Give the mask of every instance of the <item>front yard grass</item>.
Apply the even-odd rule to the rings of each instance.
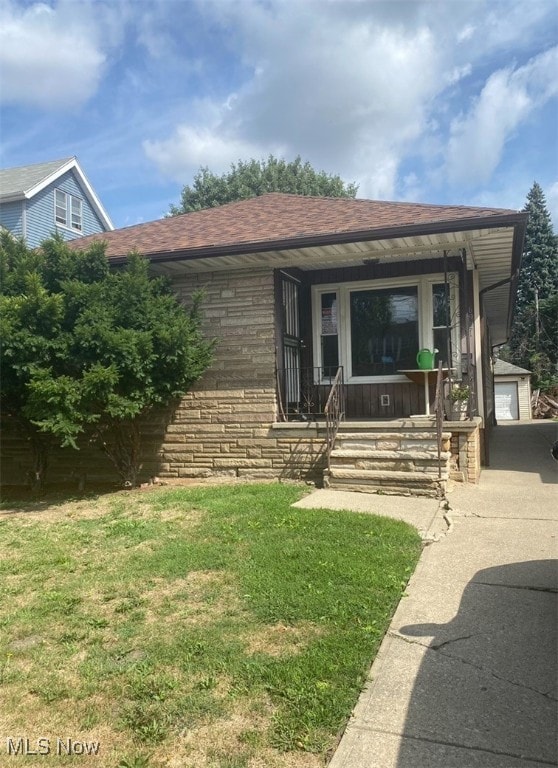
[[[294,485],[267,484],[174,489],[114,494],[27,511],[24,503],[13,513],[0,515],[0,750],[7,765],[7,738],[49,739],[50,755],[27,756],[25,764],[74,765],[84,759],[67,755],[68,740],[100,744],[98,757],[86,761],[108,768],[179,766],[183,768],[314,768],[325,763],[356,701],[368,669],[419,556],[422,545],[415,530],[401,522],[357,513],[294,509],[290,505],[306,491]]]

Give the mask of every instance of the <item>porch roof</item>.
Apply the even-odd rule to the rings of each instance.
[[[218,207],[163,219],[72,241],[71,247],[82,249],[96,239],[105,240],[107,257],[114,263],[122,263],[130,251],[135,249],[144,254],[161,271],[176,273],[253,268],[258,266],[291,267],[307,270],[339,266],[356,266],[369,261],[411,260],[425,258],[462,248],[466,251],[469,268],[477,268],[487,316],[491,325],[493,344],[505,340],[512,310],[527,215],[506,209],[420,204],[340,198],[327,198],[272,193]],[[494,289],[499,281],[508,281]]]

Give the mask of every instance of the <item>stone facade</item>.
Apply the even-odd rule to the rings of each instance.
[[[481,426],[482,422],[480,418],[476,417],[472,420],[461,422],[453,422],[444,427],[452,432],[451,443],[451,467],[450,478],[461,482],[478,483],[480,478],[481,468]]]
[[[275,310],[274,275],[271,269],[197,274],[175,282],[175,289],[187,303],[195,290],[204,290],[204,330],[208,337],[217,338],[215,362],[204,376],[182,400],[166,432],[159,454],[161,463],[159,475],[168,478],[225,477],[318,479],[323,469],[324,438],[315,427],[302,436],[299,430],[283,430],[272,427],[277,420],[277,403],[275,373]]]
[[[215,359],[211,367],[171,413],[154,413],[143,423],[144,447],[142,481],[154,475],[170,479],[225,477],[254,479],[273,478],[295,478],[321,482],[326,467],[324,426],[310,423],[279,423],[276,387],[276,318],[274,273],[270,267],[248,270],[187,274],[174,280],[175,290],[187,305],[195,291],[203,290],[204,331],[208,337],[216,339]],[[66,482],[87,478],[87,482],[118,482],[112,467],[103,454],[84,443],[81,451],[56,451],[52,456],[49,468],[49,481]],[[480,470],[479,423],[462,422],[446,427],[451,431],[452,477],[477,482]],[[4,483],[23,483],[28,480],[32,462],[28,445],[15,439],[3,444],[4,464]],[[405,450],[406,446],[399,442],[392,450]]]

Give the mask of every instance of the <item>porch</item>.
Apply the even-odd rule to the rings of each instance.
[[[482,422],[479,417],[461,421],[444,421],[441,431],[437,429],[436,417],[420,417],[397,419],[344,420],[339,422],[337,433],[328,456],[328,433],[325,419],[303,421],[277,422],[271,426],[269,435],[290,451],[289,476],[297,477],[297,470],[313,454],[312,477],[323,478],[324,486],[341,489],[402,495],[442,496],[450,480],[461,482],[478,483],[481,470]]]

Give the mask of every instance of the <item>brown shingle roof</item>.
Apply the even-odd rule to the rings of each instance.
[[[494,220],[516,214],[515,210],[391,202],[343,198],[310,197],[278,193],[269,194],[221,206],[132,226],[98,236],[85,237],[72,242],[72,248],[86,248],[95,238],[106,241],[108,258],[122,257],[134,249],[147,256],[199,252],[221,252],[225,249],[235,252],[253,250],[256,244],[262,250],[306,244],[312,239],[322,243],[329,238],[334,240],[360,233],[373,237],[375,232],[389,238],[402,228],[423,228],[429,225],[432,230],[452,222],[480,224],[481,220]]]

